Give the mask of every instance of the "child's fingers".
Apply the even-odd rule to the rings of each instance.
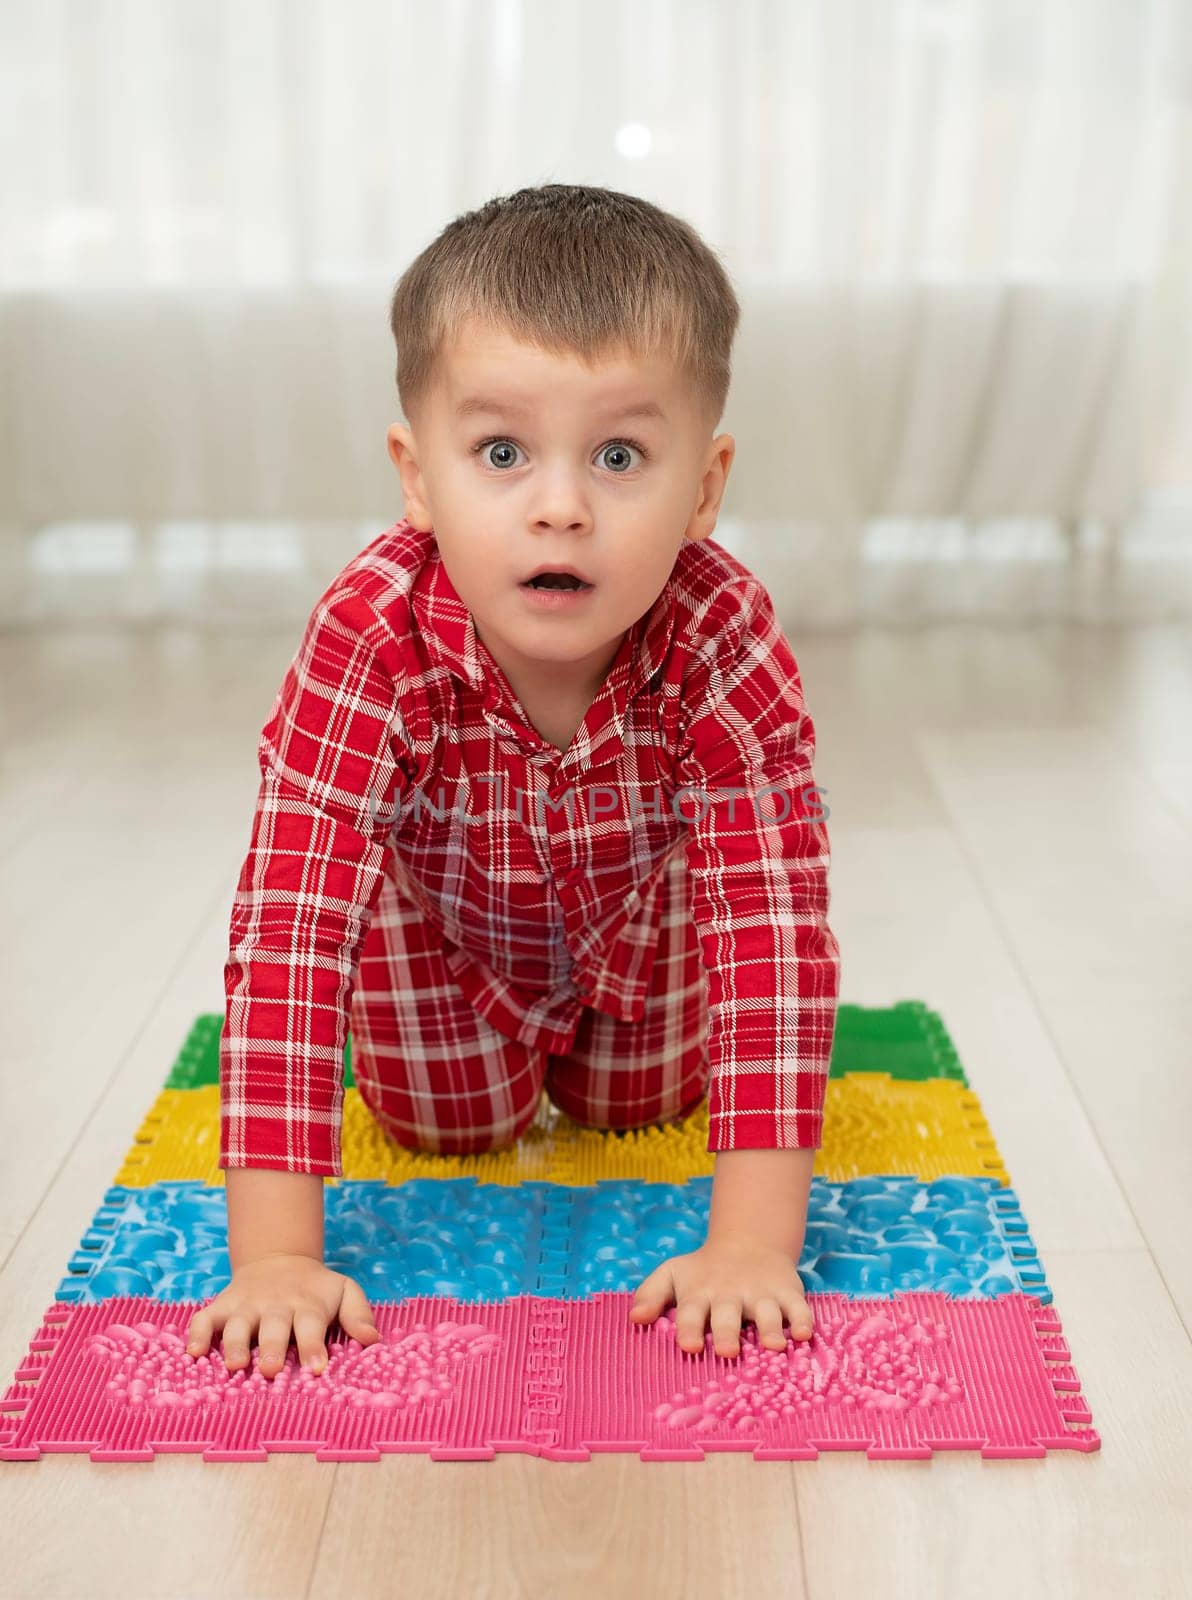
[[[209,1307],[205,1307],[194,1314],[190,1322],[187,1333],[187,1353],[196,1357],[206,1353],[209,1348],[214,1326],[214,1319]]]
[[[363,1344],[370,1344],[380,1337],[369,1302],[361,1287],[352,1279],[346,1279],[337,1318],[345,1332]]]
[[[287,1308],[264,1312],[261,1317],[258,1341],[260,1369],[268,1375],[273,1375],[284,1365],[290,1340],[291,1314]]]
[[[249,1347],[256,1319],[240,1312],[228,1316],[224,1326],[221,1344],[224,1364],[229,1369],[247,1364],[249,1359]]]
[[[319,1312],[312,1310],[299,1310],[294,1316],[294,1333],[301,1365],[320,1372],[327,1364],[327,1354],[325,1346],[326,1320]]]
[[[792,1337],[797,1340],[810,1339],[814,1332],[814,1318],[809,1305],[805,1299],[792,1295],[785,1298],[782,1302],[791,1330]]]
[[[630,1313],[631,1317],[653,1320],[674,1299],[674,1287],[669,1261],[663,1263],[646,1277],[636,1291]]]
[[[753,1319],[755,1323],[759,1343],[768,1349],[785,1350],[786,1338],[783,1328],[783,1311],[775,1298],[764,1298],[757,1301],[753,1309]]]
[[[721,1296],[711,1307],[711,1326],[716,1353],[726,1357],[739,1357],[743,1307],[741,1301],[733,1296]]]
[[[224,1327],[230,1314],[225,1291],[195,1313],[189,1325],[187,1349],[189,1354],[196,1357],[207,1353],[213,1339]]]
[[[680,1302],[677,1308],[675,1323],[677,1343],[687,1353],[697,1353],[705,1349],[705,1332],[708,1318],[709,1304],[708,1298],[692,1296]]]

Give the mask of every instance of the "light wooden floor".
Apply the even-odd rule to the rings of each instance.
[[[832,811],[834,927],[842,945],[844,998],[873,1005],[919,996],[943,1013],[986,1110],[1032,1229],[1104,1448],[1097,1455],[1001,1462],[948,1454],[923,1463],[872,1463],[845,1453],[798,1465],[724,1456],[699,1464],[649,1465],[615,1454],[568,1466],[506,1455],[486,1464],[433,1464],[418,1455],[357,1466],[282,1455],[265,1466],[218,1466],[179,1456],[142,1466],[97,1465],[74,1455],[0,1467],[0,1595],[9,1596],[574,1596],[779,1597],[1180,1596],[1192,1594],[1192,1248],[1192,632],[1174,623],[1118,631],[1054,624],[1023,632],[970,623],[915,633],[791,634],[819,735],[818,773]],[[6,1140],[0,1175],[0,1367],[6,1384],[195,1013],[220,1009],[227,919],[256,794],[255,739],[298,635],[292,628],[266,636],[133,632],[0,635],[4,717],[0,795],[0,1103]]]

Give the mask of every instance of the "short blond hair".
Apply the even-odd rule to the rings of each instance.
[[[572,353],[587,364],[625,349],[640,358],[666,353],[689,379],[711,430],[723,413],[731,378],[731,350],[739,319],[739,302],[719,257],[686,221],[637,196],[597,187],[551,183],[495,198],[450,222],[404,271],[392,295],[390,324],[397,351],[396,382],[403,410],[410,421],[431,390],[436,357],[449,335],[473,317],[547,351]]]

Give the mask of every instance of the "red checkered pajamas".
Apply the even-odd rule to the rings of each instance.
[[[676,1119],[690,1111],[705,1096],[708,1074],[706,977],[700,958],[684,851],[679,851],[666,867],[657,950],[642,1020],[631,1024],[584,1005],[571,1047],[564,1054],[535,1049],[497,1030],[470,1005],[447,967],[440,937],[390,878],[385,883],[362,954],[351,1010],[353,1072],[362,1098],[382,1128],[401,1145],[442,1154],[469,1154],[512,1145],[533,1120],[544,1087],[555,1105],[580,1124],[623,1130]]]
[[[254,1166],[340,1176],[343,1043],[352,1026],[361,1093],[397,1141],[444,1151],[510,1143],[533,1116],[542,1088],[578,1121],[617,1128],[670,1119],[708,1094],[708,1150],[818,1146],[838,993],[839,950],[828,924],[828,837],[813,781],[814,730],[793,656],[762,584],[712,539],[684,544],[663,593],[629,630],[567,750],[556,749],[533,727],[451,583],[432,536],[401,521],[349,563],[316,606],[257,743],[262,782],[230,919],[221,1056],[221,1167]]]

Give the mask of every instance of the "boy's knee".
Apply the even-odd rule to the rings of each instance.
[[[533,1120],[537,1104],[528,1113],[511,1125],[481,1127],[420,1129],[417,1133],[389,1131],[397,1143],[414,1152],[450,1156],[461,1156],[494,1153],[514,1148]]]
[[[680,1089],[658,1099],[644,1111],[640,1108],[622,1113],[595,1113],[591,1105],[564,1092],[552,1091],[552,1100],[576,1126],[608,1132],[637,1131],[656,1126],[666,1126],[685,1119],[698,1109],[706,1096],[706,1086],[701,1082],[694,1090],[689,1085],[686,1092]]]

